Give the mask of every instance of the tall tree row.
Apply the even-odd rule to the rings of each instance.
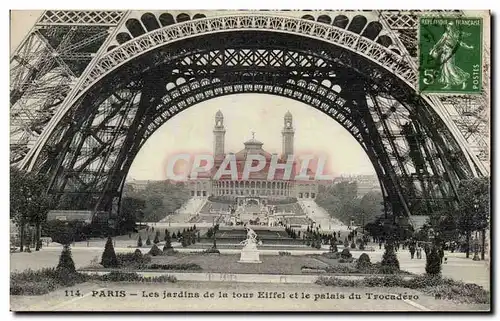
[[[39,245],[41,225],[46,219],[49,211],[54,205],[53,198],[47,192],[48,182],[48,178],[42,175],[31,172],[23,171],[11,166],[10,173],[10,217],[19,229],[20,245],[20,250],[23,251],[26,238],[26,229],[29,224],[35,228],[35,238],[36,250],[39,250]]]

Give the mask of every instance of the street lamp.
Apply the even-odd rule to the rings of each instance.
[[[473,260],[475,261],[479,261],[480,259],[478,254],[479,248],[478,236],[478,232],[476,231],[475,230],[474,247],[474,253]],[[476,201],[474,203],[474,208],[476,216],[477,218],[477,214],[479,206],[476,199]]]

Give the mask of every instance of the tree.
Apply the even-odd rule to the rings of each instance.
[[[359,216],[359,203],[360,201],[357,196],[357,182],[341,182],[339,183],[335,183],[329,186],[319,186],[318,193],[316,199],[316,203],[325,209],[328,213],[332,214],[334,213],[337,218],[343,222],[348,224],[353,216],[354,217]]]
[[[371,222],[376,220],[382,213],[382,208],[381,204],[383,201],[383,197],[381,191],[371,191],[366,194],[360,199],[358,208],[360,212],[361,218],[361,225],[364,230],[365,222]]]
[[[393,274],[399,271],[400,265],[399,267],[399,262],[395,253],[393,244],[391,243],[390,243],[386,245],[384,254],[383,255],[381,263],[382,271],[385,274]]]
[[[72,257],[70,246],[67,244],[65,244],[62,251],[60,256],[58,266],[57,264],[56,270],[59,272],[63,272],[63,271],[71,273],[75,273],[76,271],[75,265],[73,260]]]
[[[216,238],[216,234],[219,229],[219,224],[216,224],[213,228],[213,249],[217,249]]]
[[[161,181],[149,182],[144,189],[138,190],[133,189],[127,182],[124,187],[124,197],[129,197],[139,199],[144,201],[144,208],[142,209],[144,216],[141,221],[156,222],[164,218],[165,218],[165,213],[171,213],[178,209],[190,198],[187,186],[182,182],[177,182],[167,180]]]
[[[149,255],[154,256],[159,256],[163,254],[162,250],[160,250],[156,244],[154,244],[148,253]]]
[[[75,241],[75,238],[77,234],[77,228],[75,222],[68,222],[56,220],[51,220],[44,223],[43,227],[44,233],[52,239],[52,241],[58,243],[62,245],[68,245]]]
[[[187,247],[188,245],[186,238],[186,234],[184,232],[181,238],[181,243],[182,247]]]
[[[458,228],[462,234],[465,234],[467,246],[466,258],[468,258],[470,254],[470,236],[473,231],[482,231],[482,259],[484,259],[485,237],[485,231],[489,228],[490,206],[490,185],[489,178],[485,177],[461,180],[458,190],[459,200],[458,218],[457,221]]]
[[[22,252],[25,240],[25,229],[27,224],[33,224],[35,227],[35,235],[36,249],[39,249],[40,239],[41,223],[45,221],[50,208],[54,206],[54,200],[52,196],[47,194],[48,178],[41,174],[33,172],[27,172],[11,166],[10,173],[10,216],[19,228],[20,236],[20,249]]]
[[[359,258],[357,262],[356,267],[359,270],[364,270],[370,267],[371,265],[370,259],[367,253],[362,253]]]
[[[114,248],[113,243],[111,236],[108,236],[107,242],[106,242],[104,251],[102,255],[101,264],[105,267],[118,267],[118,262]]]
[[[440,275],[441,271],[441,259],[437,250],[437,246],[433,246],[428,256],[426,256],[426,265],[425,269],[427,274],[432,275]]]
[[[145,200],[135,197],[126,196],[122,198],[118,220],[118,228],[122,233],[126,233],[134,230],[137,221],[142,221],[141,214],[145,207]]]
[[[171,249],[172,247],[170,234],[168,230],[166,228],[165,233],[165,244],[164,248],[167,249]]]

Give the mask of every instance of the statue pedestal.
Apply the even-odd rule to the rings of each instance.
[[[251,247],[245,246],[242,250],[240,258],[239,263],[262,263],[259,258],[259,252],[256,247]]]

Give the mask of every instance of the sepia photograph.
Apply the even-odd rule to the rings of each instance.
[[[72,10],[10,10],[10,311],[17,312],[477,312],[491,312],[491,208],[490,67],[491,13],[485,10]]]

